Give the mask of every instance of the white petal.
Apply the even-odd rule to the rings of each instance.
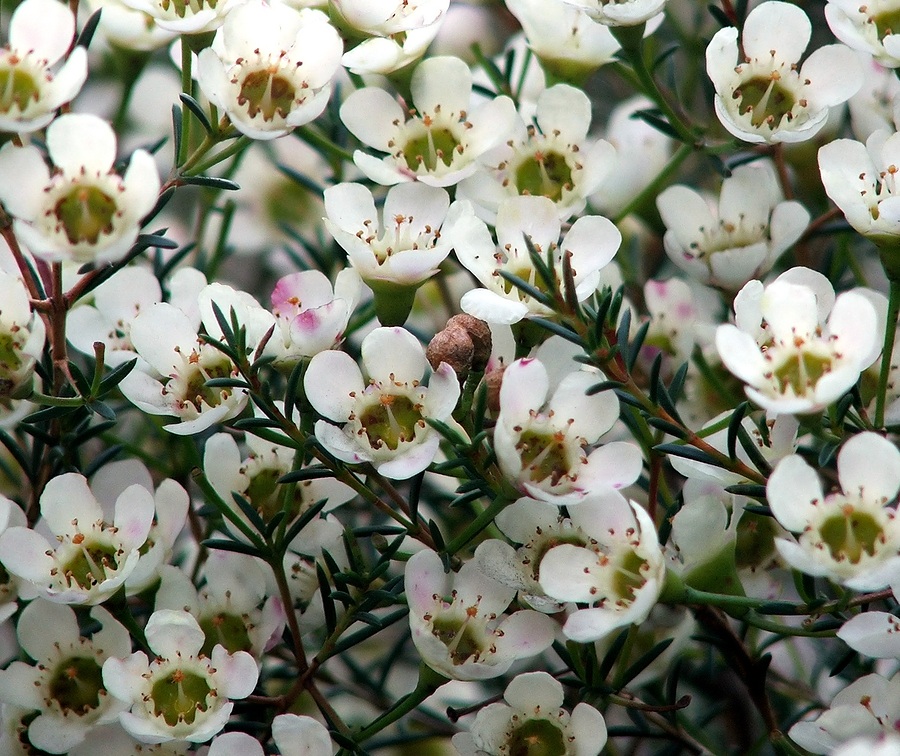
[[[892,500],[900,488],[900,452],[894,444],[878,434],[866,432],[854,436],[844,444],[838,455],[838,476],[845,494],[854,495],[861,491],[865,500],[872,502],[882,501],[886,503]]]
[[[564,700],[562,684],[546,672],[541,671],[517,675],[509,684],[504,694],[504,698],[513,708],[526,712],[538,706],[550,713],[562,707]]]
[[[766,495],[773,514],[784,527],[793,532],[802,532],[810,521],[815,511],[814,501],[820,503],[823,499],[822,487],[816,472],[798,455],[792,455],[781,460],[769,478]]]
[[[293,714],[283,714],[275,717],[272,723],[272,734],[281,756],[331,756],[332,750],[331,739],[327,729],[319,722],[307,716],[300,716]]]
[[[76,473],[65,473],[49,480],[41,496],[41,513],[53,533],[58,535],[76,532],[72,520],[78,520],[78,525],[82,530],[88,528],[94,523],[103,519],[102,509],[90,489],[84,476]]]
[[[363,379],[358,367],[351,357],[345,353],[336,351],[319,352],[311,361],[304,378],[304,386],[307,397],[314,408],[322,415],[336,421],[346,422],[351,414],[356,400],[351,394],[361,395],[364,389]]]
[[[424,346],[408,331],[399,327],[382,327],[374,330],[365,338],[361,347],[362,362],[369,377],[387,386],[394,381],[401,383],[411,383],[421,380],[427,367]]]
[[[145,629],[145,633],[149,647],[162,658],[175,659],[180,655],[187,656],[194,656],[198,654],[205,640],[205,635],[194,617],[185,611],[161,610],[153,613],[150,618]]]
[[[351,94],[340,108],[340,117],[347,129],[362,142],[383,152],[390,151],[389,141],[398,133],[394,121],[404,124],[405,116],[401,107],[386,91],[378,87],[366,87]]]
[[[47,140],[48,150],[55,165],[66,174],[72,176],[79,175],[83,169],[91,173],[107,174],[115,161],[117,147],[115,133],[106,121],[89,114],[78,114],[70,113],[59,117],[47,128]]]
[[[216,673],[216,682],[223,695],[231,699],[243,699],[252,693],[256,686],[259,674],[259,668],[253,657],[248,652],[240,651],[230,655],[222,645],[217,645],[213,648],[211,660]]]
[[[789,3],[772,0],[759,6],[749,13],[745,21],[742,37],[742,44],[747,57],[769,60],[771,50],[775,50],[775,59],[789,63],[798,62],[809,43],[811,32],[811,24],[807,16],[800,8]]]

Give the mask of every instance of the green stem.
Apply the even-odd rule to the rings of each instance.
[[[189,167],[186,165],[182,173],[189,176],[203,174],[212,167],[240,152],[251,143],[251,138],[242,135],[226,148],[204,160],[197,163]]]
[[[889,299],[887,319],[885,325],[884,341],[876,402],[874,424],[876,428],[882,428],[884,424],[884,414],[894,343],[900,311],[900,279],[891,277],[889,283]]]
[[[186,35],[182,35],[181,42],[181,54],[182,90],[185,94],[192,95],[193,88],[192,69],[192,50],[186,39]],[[182,103],[181,138],[179,148],[179,153],[176,157],[176,163],[179,167],[186,162],[189,151],[192,113],[186,104]]]

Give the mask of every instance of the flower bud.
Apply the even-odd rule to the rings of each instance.
[[[473,353],[471,365],[471,369],[477,372],[483,372],[489,360],[492,350],[492,337],[490,329],[486,322],[467,314],[458,314],[448,320],[447,329],[457,327],[464,329],[473,344]]]

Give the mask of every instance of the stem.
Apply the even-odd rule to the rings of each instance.
[[[193,90],[192,69],[192,50],[186,39],[186,35],[181,36],[181,57],[182,91],[186,94],[191,95]],[[184,102],[182,104],[181,138],[179,148],[179,153],[176,157],[176,165],[181,166],[187,161],[191,132],[191,123],[192,115],[190,110]]]
[[[884,413],[895,338],[900,310],[900,279],[891,277],[889,281],[889,297],[888,312],[885,327],[884,341],[876,402],[874,424],[876,428],[882,428],[884,424]]]

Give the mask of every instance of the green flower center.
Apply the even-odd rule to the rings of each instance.
[[[819,530],[822,540],[829,549],[832,558],[838,561],[847,560],[854,564],[859,562],[864,552],[870,556],[874,555],[880,543],[884,542],[883,528],[871,514],[855,510],[851,504],[845,504],[841,514],[831,516],[823,522]]]
[[[16,371],[23,364],[19,354],[20,345],[10,332],[0,332],[0,373],[11,373]]]
[[[893,8],[884,10],[884,12],[871,17],[870,20],[876,25],[878,39],[882,40],[887,36],[900,32],[900,8]]]
[[[573,187],[572,173],[564,155],[553,151],[537,151],[517,168],[515,175],[515,185],[520,195],[529,195],[544,196],[554,201],[559,201],[562,197],[564,191],[571,191]]]
[[[516,445],[520,455],[523,471],[527,470],[531,481],[537,483],[550,479],[550,486],[555,486],[564,478],[568,476],[570,465],[566,447],[564,443],[565,436],[562,432],[550,433],[541,433],[527,429],[521,435]]]
[[[409,169],[415,171],[422,165],[429,172],[436,171],[441,163],[443,167],[448,167],[452,164],[454,151],[461,151],[461,146],[451,130],[447,128],[432,128],[426,124],[426,132],[422,135],[407,142],[402,153]]]
[[[198,711],[205,712],[209,707],[207,700],[212,691],[206,679],[197,673],[177,669],[153,683],[151,695],[154,703],[154,712],[156,716],[161,716],[169,727],[173,727],[182,722],[189,725],[194,723]]]
[[[209,658],[215,645],[223,645],[230,654],[240,651],[250,651],[252,646],[245,621],[238,615],[221,612],[200,620],[199,624],[205,635],[205,641],[200,653]]]
[[[8,112],[14,108],[24,111],[30,102],[38,102],[40,95],[40,91],[34,77],[29,73],[18,67],[0,69],[0,112]]]
[[[792,111],[797,102],[791,92],[779,83],[780,76],[776,71],[769,76],[759,76],[742,83],[734,93],[733,97],[740,100],[739,112],[743,115],[750,115],[751,122],[756,128],[764,124],[773,129],[779,126],[783,118],[792,119],[793,115]],[[800,105],[806,104],[801,100]]]
[[[110,234],[113,229],[113,221],[117,208],[115,200],[96,187],[79,185],[74,187],[61,199],[57,202],[55,209],[56,216],[62,225],[69,243],[74,244],[85,242],[95,245],[101,233]]]
[[[281,494],[284,489],[278,485],[278,480],[282,473],[272,468],[264,468],[252,475],[249,486],[245,494],[255,508],[265,521],[269,521],[277,514],[282,511],[283,502]],[[303,503],[302,490],[300,484],[294,488],[294,494],[287,507],[286,517],[289,522],[301,514]]]
[[[420,407],[414,404],[407,396],[382,394],[377,402],[362,412],[359,419],[373,449],[379,449],[386,445],[391,451],[395,451],[401,442],[411,441],[416,437],[417,428],[425,427]]]
[[[215,9],[218,0],[161,0],[161,6],[165,12],[173,8],[176,15],[180,18],[197,13],[205,8]]]
[[[775,540],[778,530],[776,523],[773,518],[748,512],[744,512],[737,526],[735,556],[737,569],[761,567],[775,554]]]
[[[277,74],[278,66],[267,69],[255,71],[247,75],[242,83],[237,103],[242,106],[247,105],[249,117],[254,118],[261,113],[265,121],[272,121],[277,114],[280,118],[286,118],[290,112],[295,98],[295,89],[289,80]]]
[[[544,719],[531,719],[526,721],[511,734],[508,741],[509,756],[564,756],[567,752],[566,744],[562,730],[551,722]]]
[[[772,373],[777,382],[780,394],[787,393],[789,387],[797,397],[804,395],[808,389],[814,386],[823,375],[831,371],[832,367],[832,361],[830,357],[818,355],[808,351],[791,353]]]
[[[216,356],[211,359],[207,359],[205,364],[201,366],[200,359],[193,361],[193,369],[186,383],[184,397],[184,401],[192,403],[198,412],[202,411],[204,405],[214,407],[220,404],[222,400],[222,391],[230,392],[230,389],[224,389],[220,387],[209,387],[206,382],[212,379],[230,377],[232,373],[232,363],[223,357]]]
[[[59,705],[63,712],[73,712],[80,715],[98,707],[100,703],[100,693],[105,690],[102,679],[102,668],[93,657],[73,657],[61,661],[50,681],[49,687],[50,695]]]
[[[636,593],[646,582],[643,572],[648,562],[631,549],[624,557],[615,570],[612,581],[612,589],[619,598],[620,603],[629,604],[634,600]]]
[[[485,648],[483,635],[479,630],[479,626],[470,621],[477,613],[477,608],[473,607],[466,610],[467,614],[464,620],[454,616],[436,616],[432,622],[432,633],[449,649],[451,661],[455,665],[461,665],[473,657],[476,662]]]
[[[105,544],[96,543],[88,545],[84,545],[84,535],[79,533],[72,537],[73,543],[82,546],[80,550],[63,568],[63,573],[67,582],[68,586],[76,585],[80,588],[87,589],[107,579],[107,572],[117,570],[119,565],[117,559],[119,553],[115,547]]]

